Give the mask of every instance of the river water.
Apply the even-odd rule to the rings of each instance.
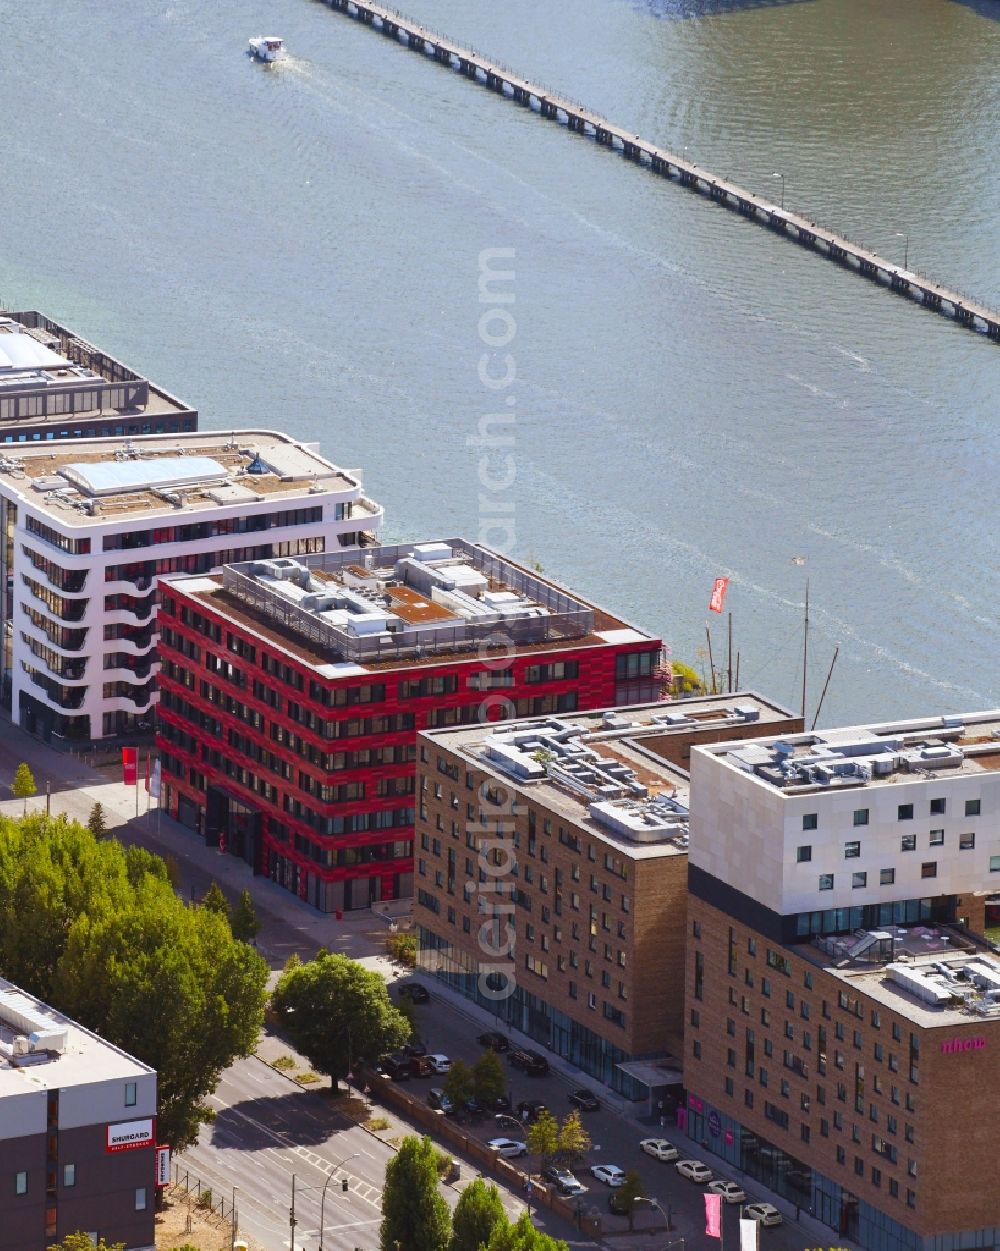
[[[388,506],[390,538],[481,533],[499,506],[516,530],[516,554],[637,623],[660,631],[679,657],[700,666],[711,580],[728,574],[742,682],[798,706],[804,578],[812,585],[811,709],[836,643],[842,650],[822,718],[825,725],[998,704],[997,556],[999,347],[904,302],[499,98],[310,0],[146,0],[98,6],[83,0],[2,0],[4,177],[0,182],[0,296],[10,306],[42,308],[201,408],[205,427],[254,424],[317,440],[339,464],[364,468],[369,492]],[[1000,163],[994,158],[1000,85],[1000,9],[994,0],[815,0],[807,3],[741,4],[715,0],[406,0],[409,13],[644,135],[803,213],[947,283],[1000,306]],[[479,257],[486,248],[512,248],[515,384],[508,389],[516,480],[502,492],[480,487],[476,425],[499,401],[480,381]],[[250,34],[283,34],[294,56],[272,71],[243,57]]]

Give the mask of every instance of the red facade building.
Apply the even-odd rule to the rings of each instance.
[[[162,761],[162,804],[170,815],[325,913],[412,894],[417,731],[427,728],[647,702],[666,692],[670,677],[658,640],[584,602],[547,580],[477,545],[452,540],[230,566],[211,576],[163,578],[159,613],[161,665],[157,739]]]

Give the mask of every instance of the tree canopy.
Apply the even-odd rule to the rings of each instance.
[[[314,1069],[330,1076],[336,1082],[347,1075],[350,1066],[360,1060],[371,1062],[403,1045],[410,1036],[410,1025],[391,1001],[383,978],[345,956],[323,952],[310,962],[287,965],[272,995],[272,1005],[291,1044],[308,1059]]]
[[[573,1163],[581,1159],[591,1148],[591,1137],[584,1126],[578,1110],[573,1110],[565,1117],[559,1130],[558,1143],[559,1154],[566,1159],[567,1163]]]
[[[158,1071],[158,1135],[179,1151],[193,1141],[207,1113],[203,1102],[234,1058],[252,1053],[262,1024],[267,975],[267,965],[244,944],[233,941],[227,921],[208,909],[186,906],[172,890],[163,861],[142,848],[124,848],[116,839],[97,840],[85,826],[73,820],[35,815],[20,819],[0,818],[0,948],[4,953],[4,973],[13,981]]]
[[[569,1251],[568,1245],[565,1241],[556,1239],[536,1229],[526,1211],[515,1224],[505,1223],[497,1227],[486,1247],[486,1251]]]
[[[448,1251],[451,1229],[451,1220],[448,1207],[438,1188],[437,1152],[429,1138],[406,1137],[403,1141],[397,1154],[387,1164],[382,1205],[383,1216],[380,1229],[380,1251]]]
[[[107,1244],[102,1237],[96,1245],[91,1241],[89,1234],[82,1232],[75,1232],[65,1236],[59,1243],[50,1245],[49,1251],[125,1251],[126,1244],[121,1242],[112,1244]],[[185,1251],[182,1247],[179,1251]]]
[[[253,943],[260,929],[260,923],[249,890],[244,889],[238,902],[231,912],[230,920],[233,936],[239,940]]]
[[[544,1109],[529,1127],[527,1133],[526,1140],[529,1151],[541,1158],[543,1162],[555,1154],[559,1146],[559,1126],[553,1115]]]
[[[646,1197],[646,1193],[643,1181],[638,1172],[630,1169],[625,1175],[620,1186],[617,1191],[617,1197],[627,1214],[630,1232],[634,1228],[635,1210],[636,1201]]]
[[[443,1091],[457,1108],[462,1108],[473,1095],[474,1087],[472,1070],[462,1060],[454,1060],[443,1082]]]
[[[479,1251],[488,1244],[495,1230],[507,1224],[507,1217],[497,1187],[479,1177],[464,1189],[455,1208],[452,1219],[452,1234],[448,1251]]]
[[[213,880],[201,901],[201,906],[225,918],[228,924],[230,918],[230,908],[227,898],[218,883]]]
[[[507,1092],[507,1076],[503,1065],[497,1053],[491,1049],[486,1049],[472,1067],[473,1094],[475,1098],[485,1106],[491,1106]]]
[[[31,770],[27,763],[23,762],[18,765],[11,787],[11,793],[16,798],[23,799],[26,813],[27,799],[33,797],[37,792],[37,786]]]

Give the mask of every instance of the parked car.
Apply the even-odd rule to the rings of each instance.
[[[508,1052],[508,1060],[513,1066],[521,1069],[528,1075],[542,1076],[548,1073],[549,1067],[547,1059],[539,1052],[526,1049],[516,1049]]]
[[[394,1081],[400,1082],[408,1080],[411,1075],[411,1057],[401,1054],[395,1054],[383,1058],[378,1066],[383,1073]]]
[[[673,1162],[679,1158],[679,1151],[668,1140],[660,1138],[648,1138],[640,1142],[640,1149],[645,1153],[663,1162]]]
[[[747,1205],[743,1210],[744,1216],[749,1219],[753,1219],[765,1226],[776,1226],[782,1224],[782,1217],[780,1212],[770,1204],[761,1202]]]
[[[502,1033],[495,1031],[488,1031],[478,1036],[478,1042],[483,1046],[491,1049],[499,1053],[504,1053],[508,1051],[510,1047],[509,1039]]]
[[[569,1097],[569,1102],[579,1109],[585,1111],[594,1111],[600,1109],[600,1103],[596,1096],[589,1090],[581,1088],[570,1093]]]
[[[407,1055],[414,1056],[425,1056],[427,1053],[427,1048],[423,1040],[417,1037],[413,1037],[404,1045],[403,1050]]]
[[[435,1074],[442,1075],[446,1074],[450,1071],[452,1062],[448,1056],[441,1054],[430,1054],[425,1057],[430,1063]]]
[[[541,1114],[547,1110],[547,1106],[544,1102],[537,1100],[528,1100],[519,1102],[516,1109],[517,1115],[522,1122],[527,1123],[535,1121]]]
[[[625,1173],[622,1169],[615,1165],[609,1164],[599,1164],[591,1167],[590,1172],[597,1180],[611,1187],[616,1188],[623,1184]]]
[[[527,1154],[527,1145],[522,1141],[514,1140],[507,1138],[502,1137],[489,1140],[486,1146],[499,1154],[509,1158],[516,1158]]]
[[[473,1097],[466,1101],[466,1110],[473,1116],[484,1116],[489,1114],[504,1113],[510,1110],[511,1102],[509,1096],[501,1096],[491,1101],[483,1102]]]
[[[711,1169],[701,1161],[688,1159],[679,1162],[675,1165],[677,1172],[681,1175],[698,1184],[706,1184],[714,1178]]]
[[[407,982],[398,986],[398,994],[401,996],[407,996],[415,1003],[424,1003],[429,1000],[430,994],[422,984],[414,982]]]
[[[433,1087],[428,1091],[427,1098],[427,1103],[434,1110],[440,1111],[447,1114],[454,1110],[454,1105],[441,1087]]]
[[[742,1187],[733,1181],[719,1180],[712,1180],[707,1187],[708,1191],[720,1195],[725,1203],[745,1203],[746,1195]]]
[[[542,1178],[553,1185],[563,1196],[575,1196],[587,1193],[586,1189],[580,1181],[568,1170],[557,1166],[551,1166],[542,1171]]]
[[[434,1069],[429,1057],[425,1055],[411,1055],[409,1058],[410,1063],[411,1075],[415,1077],[424,1077],[433,1075]]]

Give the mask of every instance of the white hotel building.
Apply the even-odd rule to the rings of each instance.
[[[149,728],[156,695],[156,578],[165,573],[201,573],[232,562],[316,553],[377,542],[383,510],[365,497],[359,478],[336,467],[309,445],[270,431],[238,430],[227,435],[190,432],[126,439],[56,440],[0,456],[0,587],[4,588],[0,691],[17,724],[47,740],[85,743]]]

